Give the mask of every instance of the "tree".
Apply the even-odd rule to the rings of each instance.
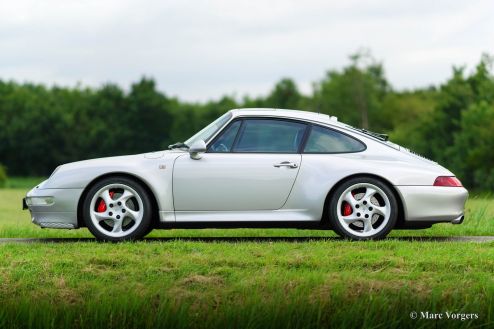
[[[7,180],[7,176],[6,169],[1,163],[0,165],[0,188],[1,188],[5,187]]]
[[[300,93],[294,81],[288,78],[280,79],[267,95],[253,98],[246,96],[239,102],[232,96],[225,96],[216,100],[200,103],[183,102],[158,91],[154,79],[144,77],[133,84],[128,92],[114,84],[106,84],[98,88],[84,88],[48,87],[38,84],[7,82],[0,81],[0,162],[5,165],[10,175],[48,175],[58,164],[90,158],[137,153],[163,149],[173,142],[184,141],[215,119],[232,108],[247,107],[301,108],[338,116],[345,123],[389,133],[393,141],[410,148],[450,168],[467,187],[490,189],[494,187],[492,150],[494,137],[494,78],[492,74],[493,59],[485,54],[472,72],[454,66],[452,76],[441,86],[404,91],[394,91],[387,82],[382,65],[374,60],[368,52],[360,51],[350,57],[348,65],[341,70],[329,70],[323,79],[314,84],[314,94],[305,96]]]
[[[155,81],[145,77],[131,86],[131,90],[127,98],[127,107],[120,117],[125,121],[121,123],[127,128],[120,143],[125,146],[126,151],[132,153],[155,151],[158,145],[163,149],[170,141],[171,116],[170,111],[171,104],[168,98],[163,94],[157,91]]]
[[[382,106],[383,99],[390,90],[389,85],[384,76],[384,71],[382,65],[374,60],[368,52],[361,51],[350,56],[350,64],[341,71],[333,70],[328,71],[325,78],[319,82],[315,84],[314,101],[314,108],[321,112],[337,116],[342,120],[352,125],[367,129],[382,130],[382,118],[379,116]]]
[[[388,132],[392,141],[411,149],[419,153],[426,153],[428,141],[423,138],[424,131],[423,127],[428,125],[437,102],[437,90],[433,88],[420,90],[399,92],[388,93],[383,102],[382,107],[383,129]]]
[[[284,78],[277,83],[271,92],[266,99],[265,103],[267,107],[275,108],[288,109],[297,109],[300,103],[302,97],[298,90],[296,85],[292,79]]]
[[[494,100],[494,80],[491,74],[492,58],[486,55],[483,55],[480,62],[470,76],[466,76],[464,67],[458,68],[454,66],[452,77],[444,84],[440,88],[437,100],[437,105],[430,117],[422,128],[423,132],[422,138],[428,142],[424,151],[426,155],[443,164],[447,165],[457,163],[456,159],[457,155],[454,149],[454,145],[455,141],[454,136],[462,129],[466,129],[461,123],[462,113],[475,104],[479,104],[483,101],[491,105]]]
[[[467,110],[462,112],[460,128],[454,139],[454,145],[451,152],[455,155],[453,164],[457,174],[466,186],[475,187],[485,190],[494,190],[494,154],[492,151],[494,148],[494,104],[483,101],[479,103],[471,105]]]

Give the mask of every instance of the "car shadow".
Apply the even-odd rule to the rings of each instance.
[[[355,242],[338,237],[326,237],[309,236],[305,237],[150,237],[140,240],[140,242],[172,242],[176,241],[212,243],[219,242],[235,243],[250,242],[286,242],[295,243],[315,241],[346,241],[350,243]],[[405,237],[388,237],[383,241],[398,241],[421,242],[487,242],[494,241],[494,236],[454,236],[448,237],[444,236],[440,237],[418,236],[407,236]],[[90,242],[99,242],[94,238],[0,238],[0,243],[16,242],[21,243],[67,243]]]

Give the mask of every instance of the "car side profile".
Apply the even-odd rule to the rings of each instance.
[[[29,209],[33,222],[43,228],[58,228],[73,229],[87,227],[97,239],[108,241],[118,241],[142,238],[153,229],[220,227],[281,227],[329,229],[346,238],[360,240],[384,238],[392,229],[422,229],[441,222],[460,224],[464,218],[464,205],[469,194],[452,172],[439,165],[387,140],[385,136],[349,126],[328,115],[302,111],[271,109],[235,109],[226,113],[185,142],[171,145],[169,150],[143,154],[102,158],[59,165],[48,179],[29,191],[23,201],[23,207]]]

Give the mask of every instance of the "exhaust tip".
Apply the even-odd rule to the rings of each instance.
[[[451,221],[452,224],[462,224],[464,220],[464,215],[461,215],[461,216]]]

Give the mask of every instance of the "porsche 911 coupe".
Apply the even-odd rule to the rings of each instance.
[[[73,229],[87,227],[97,239],[109,241],[141,239],[153,229],[224,227],[286,227],[310,229],[329,229],[348,239],[360,240],[384,238],[392,229],[422,229],[441,222],[460,224],[464,218],[464,205],[469,194],[453,173],[438,164],[389,141],[386,136],[340,123],[335,117],[311,112],[274,109],[235,109],[226,113],[184,142],[171,145],[168,150],[144,154],[103,158],[64,164],[55,169],[49,178],[31,190],[23,200],[23,208],[30,211],[32,222],[43,228]]]

